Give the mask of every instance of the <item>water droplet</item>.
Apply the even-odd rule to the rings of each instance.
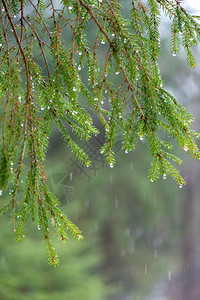
[[[68,8],[69,12],[70,11],[74,8],[70,6]]]
[[[94,101],[98,101],[98,98],[94,98]]]
[[[88,168],[90,166],[89,163],[85,165],[87,166],[86,167]]]
[[[79,64],[78,68],[79,72],[81,70],[81,66]]]
[[[155,180],[151,179],[150,178],[150,182],[153,182]]]
[[[104,42],[102,39],[101,44],[105,44],[105,40]]]
[[[76,87],[73,87],[73,91],[75,92],[76,91]]]
[[[15,18],[16,18],[16,15],[12,16]]]
[[[187,151],[189,150],[188,147],[184,146],[183,150],[184,148],[184,151],[188,152]]]
[[[140,138],[141,141],[144,140],[144,136],[141,135]]]
[[[82,54],[81,50],[80,52],[79,50],[78,55],[81,56]]]
[[[127,148],[125,151],[126,155],[128,152]]]
[[[113,33],[110,35],[114,37],[116,35]]]
[[[107,93],[107,90],[105,90],[105,93]]]
[[[2,190],[0,190],[0,196],[2,196]]]
[[[5,10],[3,7],[2,9],[3,13]]]
[[[176,56],[176,53],[173,53],[173,56]]]
[[[40,230],[41,229],[39,225],[38,226],[38,230]]]
[[[21,101],[21,96],[18,96],[18,99],[20,103]]]
[[[42,111],[45,109],[42,105],[41,108]]]
[[[119,73],[119,71],[116,71],[115,74],[118,75]]]
[[[184,186],[181,184],[180,183],[179,188],[182,188]]]
[[[110,163],[110,168],[113,168],[114,167],[113,163]]]
[[[104,103],[103,99],[101,102],[102,106]]]
[[[167,174],[163,174],[163,179],[166,179],[167,176],[165,175]]]

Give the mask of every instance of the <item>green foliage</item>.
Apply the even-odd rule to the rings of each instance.
[[[5,300],[30,299],[32,300],[37,299],[43,300],[48,299],[54,300],[55,298],[60,299],[73,299],[82,300],[93,299],[97,300],[106,299],[108,295],[112,293],[112,288],[106,285],[106,277],[96,273],[100,264],[102,259],[99,252],[93,250],[93,248],[86,238],[83,243],[78,243],[72,242],[66,246],[54,241],[62,258],[63,264],[58,268],[49,268],[44,259],[44,249],[40,247],[40,241],[36,232],[34,233],[32,225],[32,236],[25,239],[23,243],[15,243],[13,246],[13,236],[12,236],[9,223],[5,224],[1,221],[2,229],[0,235],[1,239],[0,254],[1,259],[0,272],[1,287],[0,288],[0,298]]]
[[[0,189],[10,188],[11,199],[0,212],[9,211],[18,239],[23,238],[23,226],[29,218],[36,221],[42,233],[51,264],[57,265],[58,261],[49,233],[50,222],[54,226],[57,234],[65,241],[68,234],[77,239],[82,238],[80,230],[64,216],[58,207],[59,202],[49,191],[46,185],[46,176],[44,168],[49,136],[54,127],[58,127],[66,143],[77,158],[88,168],[92,162],[73,136],[86,140],[99,133],[93,124],[93,119],[89,112],[93,110],[106,130],[106,139],[101,151],[106,157],[108,163],[112,168],[115,162],[114,147],[118,137],[123,138],[122,147],[126,152],[134,149],[138,139],[145,138],[153,158],[149,173],[150,181],[157,180],[161,174],[164,178],[168,174],[182,187],[185,182],[173,164],[180,164],[181,160],[170,152],[171,143],[160,138],[160,130],[164,131],[195,159],[200,159],[200,154],[195,141],[200,135],[190,128],[192,117],[178,101],[163,88],[163,83],[159,71],[158,61],[160,49],[159,27],[161,8],[172,21],[170,45],[174,56],[179,52],[181,43],[185,50],[188,64],[193,68],[196,64],[191,48],[198,43],[200,35],[200,27],[194,18],[182,8],[180,1],[150,0],[145,4],[138,0],[130,1],[131,10],[129,19],[124,19],[121,13],[121,6],[118,1],[94,0],[61,1],[57,9],[57,2],[51,1],[46,6],[43,1],[38,1],[36,7],[32,1],[18,1],[2,0],[0,7],[1,32],[0,41],[0,85],[1,121],[2,128]],[[65,32],[71,32],[71,40],[65,40]],[[92,41],[87,29],[93,27]],[[118,85],[114,83],[113,76],[118,76]],[[35,49],[39,49],[39,56],[35,55]],[[21,180],[25,176],[25,186]],[[24,13],[29,9],[29,14]]]

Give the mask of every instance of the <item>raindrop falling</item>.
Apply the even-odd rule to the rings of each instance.
[[[154,249],[154,258],[157,258],[158,256],[157,249]]]
[[[70,174],[70,181],[72,181],[73,175],[71,171]]]
[[[85,202],[85,207],[89,207],[90,205],[90,201],[87,199]]]
[[[115,199],[115,208],[118,208],[119,204],[119,203],[118,199]]]
[[[126,250],[122,249],[120,252],[121,257],[125,257],[126,255]]]
[[[147,273],[147,262],[145,262],[145,276]]]
[[[94,225],[94,229],[97,230],[98,230],[99,227],[98,222],[95,222]]]
[[[170,282],[171,278],[171,274],[172,276],[171,271],[169,271],[168,274],[168,279]]]

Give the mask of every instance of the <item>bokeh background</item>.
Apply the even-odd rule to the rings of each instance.
[[[181,189],[168,177],[153,183],[148,182],[148,170],[151,158],[144,140],[138,142],[135,152],[127,154],[120,150],[120,139],[117,143],[116,148],[117,165],[112,169],[107,166],[99,150],[104,140],[104,130],[99,127],[101,133],[96,137],[92,138],[90,144],[81,143],[95,163],[89,168],[84,168],[69,151],[56,130],[52,135],[46,165],[48,172],[48,183],[50,188],[60,200],[63,211],[83,232],[84,240],[80,242],[70,240],[64,245],[53,236],[54,242],[60,256],[60,265],[56,268],[49,267],[39,231],[36,224],[28,223],[26,231],[26,236],[23,242],[16,242],[12,227],[7,218],[3,217],[0,222],[0,300],[7,300],[67,300],[100,300],[104,299],[113,300],[200,300],[200,201],[200,162],[194,162],[176,146],[174,151],[183,158],[181,173],[188,183]],[[193,113],[195,120],[192,126],[195,130],[200,131],[200,47],[193,49],[199,65],[194,71],[188,67],[183,53],[175,57],[170,52],[169,42],[170,38],[169,21],[162,15],[161,36],[161,53],[159,62],[166,89],[170,91],[184,105]],[[196,14],[200,11],[198,1],[185,1],[184,6],[190,11]],[[129,6],[124,0],[123,9],[124,15],[128,16]],[[2,199],[6,200],[7,195],[1,195]]]

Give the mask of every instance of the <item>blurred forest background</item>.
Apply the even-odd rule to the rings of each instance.
[[[15,242],[11,224],[6,221],[6,217],[1,219],[0,244],[0,299],[5,300],[49,300],[53,299],[92,300],[196,300],[200,299],[200,203],[199,199],[200,191],[199,179],[200,175],[199,163],[193,162],[187,158],[186,154],[182,152],[183,164],[181,172],[187,182],[186,186],[181,189],[168,177],[151,184],[148,180],[148,169],[151,160],[145,144],[145,139],[139,142],[134,153],[125,153],[120,150],[120,141],[116,144],[117,163],[114,168],[108,167],[99,151],[104,139],[104,132],[100,129],[100,133],[96,138],[92,138],[90,144],[81,143],[95,163],[89,168],[83,167],[69,151],[56,130],[52,135],[46,165],[49,176],[48,181],[52,190],[59,198],[64,212],[83,232],[84,240],[80,242],[69,241],[64,245],[59,241],[54,241],[60,257],[60,266],[54,269],[49,267],[39,232],[35,224],[28,224],[26,232],[26,236],[23,242]],[[200,131],[200,85],[200,73],[199,46],[195,51],[199,66],[194,71],[188,67],[183,54],[175,57],[170,53],[169,40],[169,20],[163,19],[161,30],[161,46],[160,67],[166,88],[195,115],[194,129]],[[129,10],[128,4],[124,1],[123,8],[124,15],[128,18]],[[113,81],[117,83],[120,79],[120,74],[114,77]],[[1,201],[6,200],[7,195],[1,195]],[[84,78],[84,71],[80,71],[80,75]],[[66,41],[70,37],[66,31]],[[178,147],[173,151],[180,151]],[[89,28],[92,34],[93,28]]]

